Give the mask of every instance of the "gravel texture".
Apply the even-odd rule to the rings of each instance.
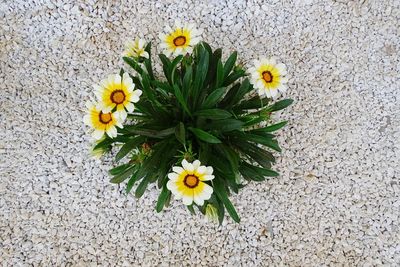
[[[400,266],[400,192],[399,171],[400,149],[400,87],[399,40],[400,1],[374,0],[332,0],[206,1],[174,0],[156,1],[141,0],[121,1],[1,0],[0,8],[0,265],[7,266],[156,266]],[[283,149],[275,167],[282,175],[265,183],[252,184],[232,198],[243,220],[240,225],[227,218],[222,228],[207,222],[200,216],[191,217],[181,203],[176,201],[164,213],[156,214],[154,209],[157,193],[154,187],[147,190],[145,197],[139,200],[124,195],[123,189],[109,183],[107,171],[113,162],[108,158],[98,161],[88,158],[89,136],[82,122],[84,103],[92,94],[92,84],[120,69],[124,41],[139,35],[155,40],[163,26],[177,18],[196,23],[205,30],[205,38],[214,48],[222,46],[228,51],[238,50],[243,63],[261,55],[274,55],[287,64],[290,75],[288,97],[295,99],[295,104],[277,116],[275,120],[288,119],[291,123],[278,135]]]

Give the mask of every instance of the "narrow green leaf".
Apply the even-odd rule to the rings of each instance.
[[[166,185],[164,185],[160,194],[158,198],[156,206],[156,210],[157,212],[161,212],[163,208],[168,197],[171,193],[167,188]]]
[[[191,205],[186,206],[189,211],[192,215],[195,215],[196,213],[193,207],[193,204]]]
[[[125,171],[124,172],[117,175],[113,177],[110,181],[111,183],[115,183],[117,184],[122,182],[128,178],[129,177],[130,177],[133,171],[133,168],[131,167],[129,168]]]
[[[188,129],[197,137],[201,140],[208,143],[221,143],[221,141],[216,137],[212,135],[207,132],[197,128],[189,127]]]
[[[240,78],[246,76],[245,70],[239,69],[230,74],[229,76],[224,79],[224,83],[221,85],[226,86],[227,86],[233,83]]]
[[[229,199],[225,188],[223,184],[217,178],[212,180],[213,185],[215,190],[214,191],[217,196],[223,203],[225,207],[229,214],[235,222],[239,223],[240,221],[240,219],[233,205]]]
[[[235,50],[230,56],[225,63],[224,68],[224,81],[225,79],[226,78],[233,68],[237,58],[237,53]]]
[[[257,95],[250,99],[247,99],[242,101],[237,105],[234,108],[234,110],[241,110],[256,109],[261,108],[267,105],[269,101],[270,100],[266,97],[262,99]]]
[[[125,190],[126,194],[129,194],[132,189],[134,185],[138,179],[137,171],[135,171],[132,175],[128,182]]]
[[[293,103],[295,101],[291,99],[285,99],[280,101],[279,101],[275,103],[269,107],[269,111],[273,112],[276,111],[281,110],[287,107]]]
[[[286,125],[288,121],[282,121],[282,122],[275,124],[262,128],[252,130],[251,132],[256,133],[272,132],[278,130]]]
[[[123,145],[119,151],[116,156],[116,160],[117,162],[126,156],[131,150],[135,148],[141,144],[145,141],[145,138],[139,136],[132,139]]]
[[[161,130],[155,130],[142,128],[135,125],[131,125],[133,126],[128,126],[124,127],[128,132],[133,133],[139,135],[155,138],[164,138],[170,135],[174,134],[175,129],[174,127]]]
[[[185,135],[186,135],[185,131],[185,127],[183,123],[181,121],[175,128],[175,135],[178,141],[184,145],[185,145],[186,141],[185,139],[186,139]]]
[[[203,103],[202,106],[203,109],[214,107],[224,95],[226,91],[226,88],[224,87],[220,88],[218,88],[209,94]]]
[[[145,176],[140,183],[136,189],[135,193],[135,197],[138,198],[140,198],[144,193],[148,185],[150,177],[149,176]]]
[[[223,82],[224,76],[224,69],[221,59],[219,59],[217,63],[217,68],[216,81],[216,85],[215,85],[217,88],[221,86]]]
[[[151,41],[146,45],[145,50],[148,53],[149,57],[150,58],[144,58],[144,64],[146,68],[147,72],[149,75],[151,80],[154,80],[154,76],[153,71],[151,59]]]
[[[110,175],[114,175],[113,176],[120,174],[133,165],[126,163],[128,164],[123,164],[119,166],[113,168],[108,171]]]
[[[186,92],[185,96],[184,97],[186,102],[190,91],[192,83],[192,77],[193,71],[192,66],[190,66],[186,68],[186,71],[183,79],[183,83],[182,87],[184,92]]]
[[[197,111],[197,112],[193,114],[202,117],[214,119],[216,120],[221,119],[225,119],[233,116],[232,115],[230,112],[222,109],[206,109],[204,110]]]
[[[188,107],[184,97],[181,91],[178,86],[174,84],[173,86],[175,94],[176,97],[178,101],[186,113],[190,116],[191,116],[191,113]]]
[[[206,126],[210,129],[212,129],[217,130],[221,132],[227,132],[235,130],[241,130],[244,123],[241,121],[236,119],[232,119],[228,118],[229,119],[215,120],[213,121]]]
[[[128,57],[123,57],[123,60],[130,66],[138,73],[141,74],[143,73],[143,69],[140,66],[136,61],[135,59]]]

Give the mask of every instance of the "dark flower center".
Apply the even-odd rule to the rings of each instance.
[[[99,117],[100,122],[104,123],[102,124],[108,124],[111,120],[112,122],[112,118],[111,113],[104,113],[100,112]]]
[[[183,36],[180,36],[176,37],[173,41],[174,45],[177,46],[183,46],[186,42],[186,38]]]
[[[114,91],[111,95],[111,101],[116,104],[120,104],[124,102],[125,98],[125,95],[123,91],[121,90],[118,90]]]
[[[184,183],[187,187],[191,188],[195,188],[199,183],[199,178],[194,175],[186,175],[186,177],[184,179]]]
[[[264,71],[262,74],[262,76],[265,82],[270,83],[272,82],[273,78],[273,77],[270,71]]]

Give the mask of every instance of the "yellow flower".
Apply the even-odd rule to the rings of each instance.
[[[147,51],[145,51],[145,41],[142,39],[137,38],[133,41],[130,41],[126,42],[125,46],[125,50],[123,54],[123,56],[130,57],[138,58],[140,57],[149,58],[149,55]]]
[[[217,208],[213,205],[211,204],[207,204],[205,213],[207,218],[211,221],[216,222],[218,221],[218,212]]]
[[[103,113],[99,104],[94,104],[89,101],[86,105],[88,109],[87,114],[83,119],[84,123],[92,127],[94,130],[92,135],[95,139],[100,140],[106,132],[109,137],[113,138],[117,136],[117,131],[116,126],[123,129],[121,118],[114,113],[108,112],[110,113]]]
[[[165,27],[164,33],[160,33],[159,36],[162,42],[159,46],[163,49],[166,56],[170,56],[172,54],[175,56],[181,55],[185,55],[187,53],[192,53],[194,46],[201,41],[202,30],[196,29],[194,24],[186,24],[182,25],[178,20],[175,24],[174,30],[168,26]]]
[[[278,95],[278,91],[282,92],[282,93],[286,91],[287,87],[286,88],[287,79],[285,76],[287,73],[285,64],[279,63],[277,64],[274,58],[267,59],[263,58],[263,59],[254,61],[254,66],[248,69],[251,76],[251,82],[256,89],[257,89],[260,96],[265,95],[270,98],[274,98]]]
[[[134,108],[134,103],[138,102],[142,93],[142,90],[134,90],[135,86],[133,82],[128,73],[124,73],[122,77],[118,74],[110,75],[106,80],[101,81],[100,85],[94,85],[95,93],[101,104],[103,112],[110,113],[116,107],[116,113],[120,116],[122,120],[126,120],[127,114],[126,110],[129,112],[133,112]]]
[[[173,172],[168,174],[168,178],[170,179],[167,184],[167,188],[172,192],[176,199],[182,199],[185,205],[190,205],[194,202],[198,205],[202,206],[204,204],[204,200],[208,200],[211,196],[213,192],[213,188],[205,182],[214,179],[213,171],[212,167],[201,166],[200,160],[196,160],[192,163],[188,163],[185,159],[182,162],[182,167],[173,166]]]

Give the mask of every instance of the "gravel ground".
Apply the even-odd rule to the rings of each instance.
[[[3,0],[0,4],[0,178],[0,266],[122,266],[131,265],[154,266],[383,266],[400,266],[400,185],[399,178],[400,142],[400,92],[399,35],[400,1],[376,0],[334,0],[204,1],[176,0],[155,1],[141,0],[121,1]],[[246,62],[261,55],[275,55],[288,66],[291,77],[287,96],[296,100],[294,105],[276,116],[276,120],[287,119],[291,122],[278,136],[284,150],[275,166],[282,175],[265,183],[252,184],[232,198],[243,220],[237,225],[230,218],[220,227],[207,222],[201,216],[191,217],[180,203],[176,202],[162,214],[156,214],[154,208],[157,195],[155,188],[147,190],[145,197],[139,200],[123,195],[123,189],[109,183],[107,171],[112,164],[110,158],[99,161],[88,158],[89,136],[82,122],[84,103],[92,94],[91,85],[123,66],[120,56],[125,40],[141,34],[157,41],[158,31],[177,18],[196,23],[205,30],[205,39],[215,47],[223,46],[229,51],[238,50],[242,61]]]

